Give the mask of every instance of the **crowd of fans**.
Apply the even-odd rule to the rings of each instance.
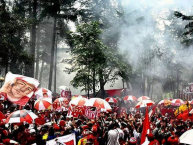
[[[141,136],[143,128],[144,115],[138,112],[130,112],[126,115],[122,116],[114,112],[105,112],[100,114],[100,116],[93,119],[89,119],[85,117],[80,115],[76,118],[68,116],[66,111],[52,111],[48,110],[42,111],[36,111],[32,109],[32,101],[28,103],[25,109],[33,110],[39,117],[35,120],[33,124],[28,124],[27,122],[12,124],[5,124],[4,120],[1,120],[0,125],[0,144],[12,144],[29,145],[33,144],[40,145],[45,145],[47,141],[54,139],[58,137],[67,135],[73,133],[75,133],[77,145],[140,145]],[[147,139],[150,141],[149,145],[179,145],[179,137],[186,131],[193,128],[193,123],[189,120],[185,121],[177,119],[173,119],[169,116],[164,116],[158,111],[150,117],[150,131],[147,135]],[[10,115],[8,113],[16,110],[21,108],[16,106],[12,106],[6,102],[1,101],[1,110],[5,115]],[[2,107],[3,103],[5,107]]]

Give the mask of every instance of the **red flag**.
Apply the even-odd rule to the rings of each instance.
[[[155,112],[157,105],[156,103],[151,110],[149,112],[149,117],[151,117]]]
[[[148,111],[148,107],[146,107],[146,111],[145,118],[143,124],[143,128],[141,136],[141,143],[139,144],[144,145],[148,145],[149,143],[148,139],[147,139],[146,135],[150,133],[150,125]]]

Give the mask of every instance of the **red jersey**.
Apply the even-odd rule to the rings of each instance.
[[[159,140],[153,139],[155,140],[151,141],[150,142],[148,145],[160,145],[158,141]]]

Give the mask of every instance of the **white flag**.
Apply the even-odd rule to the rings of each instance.
[[[73,133],[68,135],[60,137],[57,138],[46,142],[46,145],[76,145],[76,141],[75,134]]]

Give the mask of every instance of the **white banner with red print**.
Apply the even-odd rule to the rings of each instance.
[[[57,138],[46,142],[46,145],[76,145],[76,141],[75,134],[73,133],[68,135],[60,137]]]
[[[59,87],[60,93],[60,97],[63,97],[69,99],[67,100],[71,100],[72,95],[71,97],[71,91],[69,87],[65,86],[61,86]]]

